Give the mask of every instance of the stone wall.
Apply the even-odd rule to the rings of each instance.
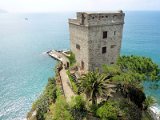
[[[78,12],[77,15],[77,19],[69,19],[70,39],[72,52],[75,54],[77,62],[78,65],[81,66],[81,61],[85,62],[84,63],[84,70],[86,71],[90,71],[94,70],[98,67],[101,71],[101,66],[104,64],[114,64],[116,61],[120,53],[121,43],[123,30],[124,18],[124,13],[121,11],[118,11],[114,12]],[[103,38],[103,32],[107,30],[107,38]],[[102,53],[102,47],[106,47],[106,53]],[[76,47],[78,43],[78,48],[79,48],[80,45],[80,49],[75,48]]]
[[[94,70],[96,67],[101,68],[102,65],[105,64],[114,64],[116,62],[118,55],[119,57],[121,45],[122,34],[122,30],[123,26],[121,25],[114,25],[112,26],[94,26],[89,28],[89,39],[88,43],[89,47],[89,68],[90,70]],[[107,38],[103,39],[103,31],[107,31]],[[106,53],[102,54],[102,47],[106,47]],[[114,33],[115,32],[117,33]]]
[[[84,70],[86,70],[87,72],[88,68],[88,28],[83,26],[79,26],[74,24],[70,24],[69,26],[70,34],[70,42],[71,50],[75,55],[76,60],[78,65],[81,66],[81,62],[82,60],[85,64]],[[80,47],[80,49],[78,49],[77,50],[76,45],[79,45]]]

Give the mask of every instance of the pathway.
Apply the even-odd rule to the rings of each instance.
[[[70,101],[72,96],[76,96],[75,95],[70,86],[70,82],[67,74],[65,69],[63,68],[60,72],[60,74],[62,82],[64,92],[67,102],[69,102]]]
[[[75,95],[73,91],[70,86],[71,85],[67,74],[65,69],[63,66],[63,68],[60,72],[61,79],[64,92],[67,102],[69,102],[70,101],[72,96],[76,96]],[[59,52],[55,50],[52,50],[47,52],[48,54],[49,55],[57,60],[61,61],[63,64],[67,64],[65,63],[69,61],[67,57],[60,52]]]

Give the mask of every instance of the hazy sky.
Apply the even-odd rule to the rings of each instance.
[[[115,10],[120,10],[118,9],[127,10],[160,10],[160,0],[0,0],[0,9],[3,9],[10,12],[45,12],[70,11],[94,11]]]

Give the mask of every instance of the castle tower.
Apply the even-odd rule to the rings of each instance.
[[[121,43],[123,30],[124,18],[125,14],[121,11],[116,11],[114,12],[77,12],[77,18],[75,19],[69,19],[70,40],[71,50],[75,55],[77,63],[81,70],[88,71],[92,71],[98,68],[101,70],[103,64],[114,64],[116,61],[120,53]]]

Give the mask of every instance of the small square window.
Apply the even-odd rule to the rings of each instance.
[[[103,39],[106,38],[107,38],[107,31],[104,31],[103,34]]]
[[[76,47],[79,51],[80,49],[80,45],[76,44]]]
[[[112,64],[114,64],[114,62],[109,63]]]
[[[102,54],[106,53],[106,47],[102,47]]]
[[[116,47],[116,45],[111,45],[111,49],[112,48]]]

